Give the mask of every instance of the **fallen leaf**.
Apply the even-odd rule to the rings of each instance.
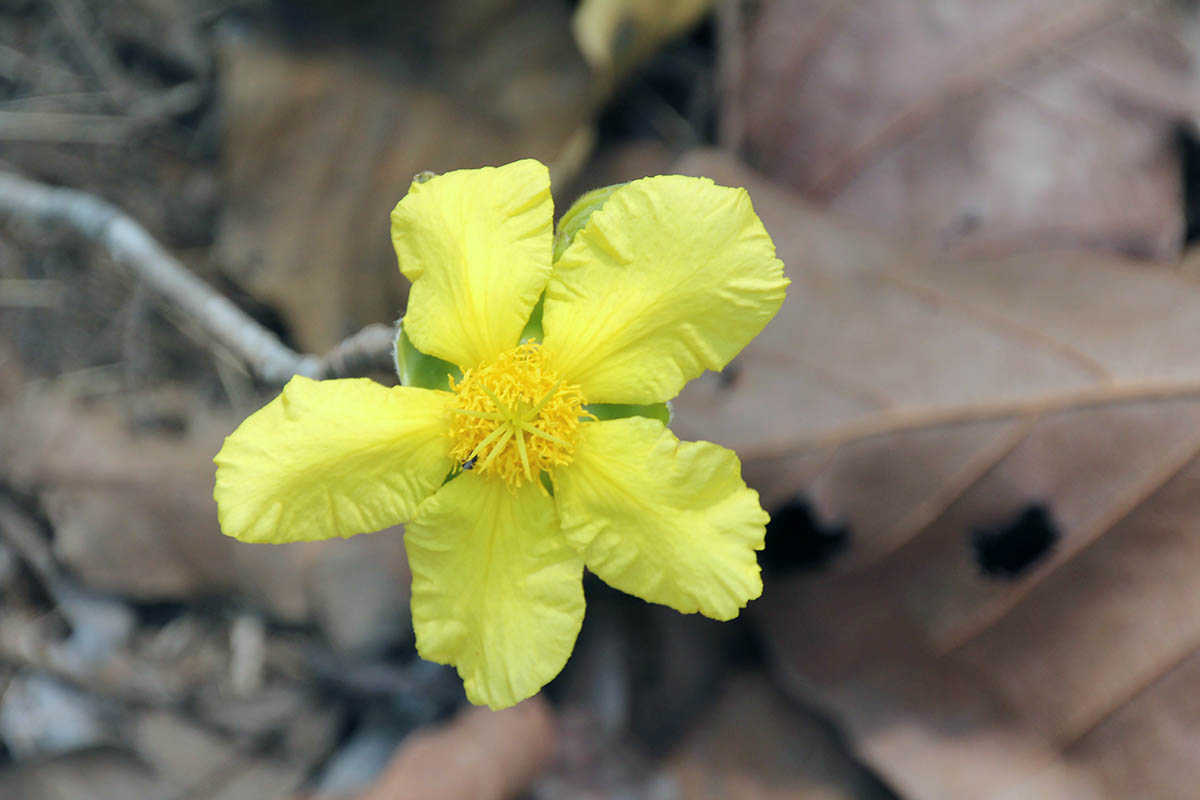
[[[1200,487],[1200,283],[1188,276],[1114,258],[1064,253],[964,262],[928,256],[819,211],[722,156],[709,153],[685,159],[682,170],[748,188],[793,282],[781,313],[724,374],[694,381],[675,403],[680,436],[711,439],[739,450],[748,482],[760,489],[767,509],[778,509],[798,494],[807,495],[822,521],[847,526],[853,543],[832,574],[770,582],[754,611],[769,637],[780,673],[793,691],[835,712],[860,751],[903,796],[916,798],[1117,797],[1146,777],[1182,797],[1196,785],[1200,769],[1182,755],[1200,731],[1188,710],[1200,636],[1200,541],[1194,531]],[[1051,533],[1041,549],[1012,570],[985,568],[981,542],[1019,538],[1038,526]]]
[[[393,323],[405,304],[407,285],[399,275],[389,233],[389,211],[406,193],[413,176],[425,170],[440,172],[535,157],[551,164],[573,144],[594,103],[585,64],[570,46],[565,11],[540,0],[480,31],[469,57],[422,62],[415,52],[406,53],[421,80],[399,78],[403,65],[379,66],[350,46],[326,46],[313,50],[291,48],[256,37],[228,37],[221,48],[227,198],[218,241],[219,260],[243,288],[278,311],[299,348],[321,353],[369,322]],[[429,46],[451,53],[462,47],[460,27],[476,30],[479,19],[460,19],[438,7],[429,10],[438,27]]]
[[[1179,4],[1024,0],[1002,3],[968,0],[933,3],[843,2],[837,0],[762,3],[747,27],[739,86],[725,113],[735,115],[750,159],[815,200],[877,228],[935,245],[984,254],[1066,247],[1121,252],[1167,260],[1179,257],[1184,218],[1176,130],[1193,115],[1200,92],[1180,20],[1187,12]]]
[[[243,544],[220,534],[212,491],[214,476],[212,457],[238,421],[225,416],[197,412],[185,434],[132,433],[122,413],[101,404],[86,405],[51,395],[28,397],[0,406],[0,478],[41,499],[55,532],[54,556],[88,588],[153,602],[188,599],[206,593],[235,593],[267,609],[274,617],[294,623],[314,621],[328,630],[336,647],[357,653],[371,652],[408,639],[408,569],[399,528],[350,540],[265,546]]]
[[[178,715],[159,710],[149,710],[139,715],[129,734],[129,745],[147,765],[152,766],[155,776],[168,783],[178,792],[208,789],[242,759],[237,743],[203,728]]]
[[[508,709],[497,712],[482,708],[468,708],[442,727],[414,734],[402,744],[376,785],[362,796],[362,800],[391,800],[398,797],[425,800],[499,800],[519,795],[548,764],[554,750],[555,720],[548,702],[539,695]]]
[[[22,765],[18,768],[0,768],[0,796],[8,798],[52,798],[58,800],[124,800],[165,796],[171,788],[156,778],[149,769],[134,756],[120,751],[99,749]]]
[[[793,797],[808,800],[891,800],[895,797],[849,755],[831,727],[818,718],[786,701],[761,675],[735,676],[723,689],[713,709],[695,724],[694,730],[669,756],[665,768],[679,796],[695,800],[719,800],[726,797],[742,800],[786,800]]]

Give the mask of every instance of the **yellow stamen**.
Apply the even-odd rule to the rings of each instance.
[[[497,426],[495,429],[476,445],[469,455],[467,460],[478,457],[481,451],[507,431],[512,430],[507,426]]]
[[[455,413],[461,414],[478,418],[499,421],[508,418],[503,414],[478,411],[467,409],[457,409],[450,409]]]
[[[511,417],[511,412],[507,406],[499,399],[496,396],[484,383],[480,383],[480,387],[487,396],[500,411],[503,416],[507,417]]]
[[[537,428],[527,424],[526,424],[521,426],[522,428],[532,434],[563,446],[569,446],[569,444],[561,439],[544,432]]]
[[[558,390],[562,385],[562,381],[560,380],[554,384],[530,411],[531,417],[536,416],[546,405],[553,397]]]
[[[570,463],[573,457],[578,425],[591,416],[582,410],[585,400],[578,386],[567,385],[558,377],[548,356],[538,343],[530,342],[500,354],[492,361],[464,373],[463,378],[451,386],[456,395],[450,422],[451,455],[464,469],[469,463],[475,474],[488,479],[499,478],[514,488],[529,482],[538,482],[542,473]]]
[[[506,427],[499,430],[501,434],[493,448],[485,459],[478,467],[481,473],[486,473],[488,468],[498,455],[502,453],[505,445],[514,433],[511,427]]]
[[[524,469],[525,475],[527,480],[532,480],[532,475],[530,469],[527,452],[524,440],[524,434],[522,430],[517,429],[514,434],[522,464]]]

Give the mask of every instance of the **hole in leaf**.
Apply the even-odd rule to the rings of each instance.
[[[742,365],[735,359],[717,374],[718,384],[721,389],[731,389],[736,385],[742,373]]]
[[[823,568],[848,548],[852,536],[845,525],[826,525],[821,522],[810,502],[800,495],[773,513],[766,527],[766,544],[760,559],[764,569],[780,574],[816,571]]]
[[[1177,131],[1177,142],[1183,176],[1183,197],[1185,229],[1184,234],[1184,245],[1192,245],[1200,240],[1200,140],[1187,126],[1181,126]]]
[[[1004,579],[1014,579],[1026,571],[1050,552],[1059,537],[1058,528],[1046,506],[1037,502],[1026,507],[1014,518],[1005,524],[992,528],[978,529],[972,532],[970,545],[976,563],[984,575]]]

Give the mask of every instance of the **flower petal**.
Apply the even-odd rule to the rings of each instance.
[[[418,652],[427,660],[456,665],[470,701],[497,709],[510,706],[532,695],[559,673],[572,651],[583,618],[582,557],[562,538],[552,500],[531,484],[511,492],[504,483],[464,473],[448,483],[419,508],[417,519],[406,527],[406,547],[413,576],[411,608]]]
[[[392,239],[402,273],[413,282],[404,323],[405,330],[416,349],[468,369],[515,345],[543,290],[551,270],[553,208],[547,167],[529,158],[502,167],[453,171],[422,182],[414,181],[407,195],[397,205],[391,215]]]
[[[744,190],[717,186],[709,179],[676,176],[659,176],[635,181],[617,189],[588,221],[559,260],[546,290],[544,313],[545,345],[557,355],[560,374],[580,386],[591,403],[651,404],[668,400],[705,369],[721,370],[772,318],[783,301],[787,281],[771,241]]]
[[[762,584],[755,551],[762,549],[768,515],[760,507],[757,493],[744,485],[736,453],[707,442],[681,442],[659,422],[641,416],[584,424],[573,463],[555,472],[555,499],[566,538],[584,553],[586,566],[611,586],[651,602],[664,604],[684,613],[697,612],[721,620],[734,618],[747,602],[761,594]]]
[[[446,407],[451,394],[407,387],[385,387],[367,379],[316,381],[297,375],[271,403],[249,417],[228,437],[214,460],[217,466],[215,493],[222,532],[243,541],[277,543],[343,537],[376,530],[411,519],[419,504],[441,484],[452,467]]]

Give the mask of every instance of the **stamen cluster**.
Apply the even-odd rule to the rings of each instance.
[[[585,400],[578,385],[564,385],[548,362],[546,354],[537,342],[528,342],[501,354],[491,362],[465,372],[461,380],[450,385],[457,399],[451,410],[450,435],[453,441],[451,452],[460,469],[472,469],[481,475],[501,478],[513,489],[536,479],[544,472],[572,462],[578,425],[589,416],[582,410]]]

